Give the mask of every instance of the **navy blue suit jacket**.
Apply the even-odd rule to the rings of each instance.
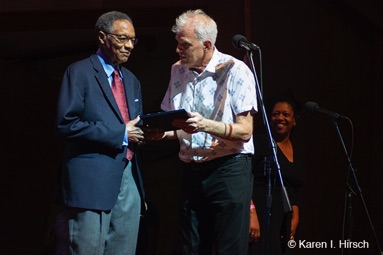
[[[97,56],[93,55],[88,58],[71,64],[67,69],[63,78],[58,100],[57,123],[58,134],[64,139],[64,152],[61,167],[59,190],[59,199],[65,206],[80,208],[100,210],[110,210],[115,204],[121,183],[122,175],[125,165],[126,146],[122,146],[125,130],[125,125],[115,100],[105,72]],[[130,116],[131,120],[142,113],[142,106],[141,87],[137,78],[127,68],[122,68],[123,79]],[[139,153],[135,147],[135,155],[132,160],[133,168],[133,174],[143,201],[144,192],[143,190],[139,165]]]

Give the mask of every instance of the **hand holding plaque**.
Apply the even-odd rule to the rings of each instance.
[[[164,131],[170,131],[180,129],[178,128],[172,124],[175,120],[187,120],[189,117],[188,113],[183,109],[178,110],[153,113],[147,114],[140,116],[141,122],[140,121],[140,126],[145,129],[156,129]]]

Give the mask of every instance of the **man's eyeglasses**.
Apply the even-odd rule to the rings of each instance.
[[[112,33],[104,32],[105,34],[110,35],[115,39],[118,43],[125,44],[129,41],[134,45],[136,45],[138,41],[138,38],[134,37],[130,37],[123,35],[116,34]]]

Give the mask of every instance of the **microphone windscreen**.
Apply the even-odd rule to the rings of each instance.
[[[247,41],[246,37],[245,37],[242,35],[238,34],[234,36],[232,40],[232,43],[235,48],[240,49],[241,49],[240,41],[241,42],[245,42]]]
[[[306,110],[311,113],[315,113],[318,109],[319,107],[317,103],[313,102],[306,102],[305,105],[304,104]]]

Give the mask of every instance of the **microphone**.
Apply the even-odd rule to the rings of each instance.
[[[317,112],[327,115],[332,118],[339,119],[339,118],[346,119],[347,119],[347,117],[339,114],[335,112],[330,111],[322,108],[320,108],[318,104],[314,102],[306,102],[305,105],[306,111],[307,109],[310,113],[314,114]]]
[[[235,48],[239,49],[243,48],[247,50],[256,50],[260,48],[255,44],[253,43],[249,43],[245,37],[242,35],[238,34],[234,36],[232,40],[232,43]]]

